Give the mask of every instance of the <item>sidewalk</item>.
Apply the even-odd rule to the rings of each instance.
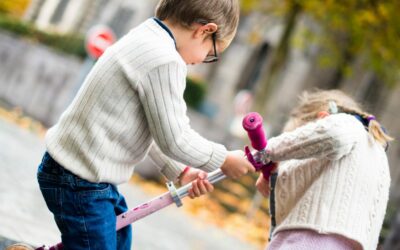
[[[6,247],[16,243],[15,241],[9,239],[3,238],[5,237],[0,236],[0,249],[5,249]]]
[[[4,238],[38,246],[43,244],[50,245],[60,241],[59,232],[41,196],[36,180],[36,170],[44,150],[44,144],[43,140],[28,132],[0,119],[0,242]],[[229,235],[214,226],[208,225],[196,220],[174,206],[169,207],[133,224],[133,249],[138,250],[146,249],[155,250],[159,249],[166,250],[191,250],[216,249],[250,250],[256,248]],[[118,186],[126,198],[129,208],[146,201],[151,198],[140,187],[128,184]]]

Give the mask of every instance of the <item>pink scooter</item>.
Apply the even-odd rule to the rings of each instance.
[[[123,213],[117,216],[116,230],[118,230],[168,206],[174,203],[179,207],[182,206],[182,199],[188,195],[188,191],[191,187],[191,183],[177,189],[172,182],[168,182],[167,185],[169,191],[153,199]],[[271,162],[267,157],[266,151],[267,141],[264,131],[262,118],[258,113],[252,112],[245,116],[242,123],[243,127],[247,132],[252,145],[255,150],[252,154],[248,146],[245,147],[245,152],[248,160],[250,161],[257,171],[262,171],[264,178],[269,179],[272,168]],[[43,246],[35,249],[24,244],[15,244],[10,246],[5,250],[59,250],[63,249],[62,243],[57,243],[59,244],[49,247]],[[218,169],[208,174],[208,181],[211,183],[215,183],[227,177]]]

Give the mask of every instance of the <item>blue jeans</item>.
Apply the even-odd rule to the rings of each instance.
[[[131,245],[131,225],[116,231],[116,215],[123,213],[128,209],[124,197],[118,191],[115,185],[107,183],[93,183],[80,178],[64,168],[59,164],[46,152],[39,167],[37,176],[40,188],[43,196],[49,209],[53,214],[57,225],[60,231],[64,249],[71,249],[75,250],[82,249],[100,250],[130,249]]]

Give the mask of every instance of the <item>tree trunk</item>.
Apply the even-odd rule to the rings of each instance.
[[[276,49],[272,52],[271,57],[264,70],[263,75],[259,84],[256,89],[255,98],[254,109],[260,113],[264,113],[265,109],[265,105],[269,96],[272,91],[277,77],[282,66],[286,63],[287,57],[289,53],[289,47],[291,38],[294,30],[296,26],[296,21],[297,17],[301,11],[301,6],[295,1],[291,3],[291,7],[286,17],[286,25],[281,37],[278,45]]]

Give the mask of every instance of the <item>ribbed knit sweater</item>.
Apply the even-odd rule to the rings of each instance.
[[[281,162],[275,189],[277,227],[274,231],[274,235],[284,230],[293,229],[310,229],[322,234],[338,234],[360,243],[364,249],[372,250],[376,248],[385,213],[389,195],[390,177],[388,162],[383,147],[374,140],[359,121],[353,116],[346,114],[336,114],[305,125],[291,132],[284,133],[277,137],[270,139],[267,148],[273,161]]]
[[[47,149],[52,157],[64,167],[80,177],[93,182],[106,182],[117,184],[127,181],[130,177],[136,164],[143,160],[149,151],[158,164],[162,173],[170,180],[175,180],[186,164],[208,172],[220,168],[228,152],[224,146],[207,140],[191,129],[186,113],[187,109],[183,96],[186,85],[187,67],[176,49],[173,37],[153,19],[149,19],[131,31],[112,46],[108,48],[96,63],[86,78],[77,95],[56,124],[47,132],[46,139]]]

